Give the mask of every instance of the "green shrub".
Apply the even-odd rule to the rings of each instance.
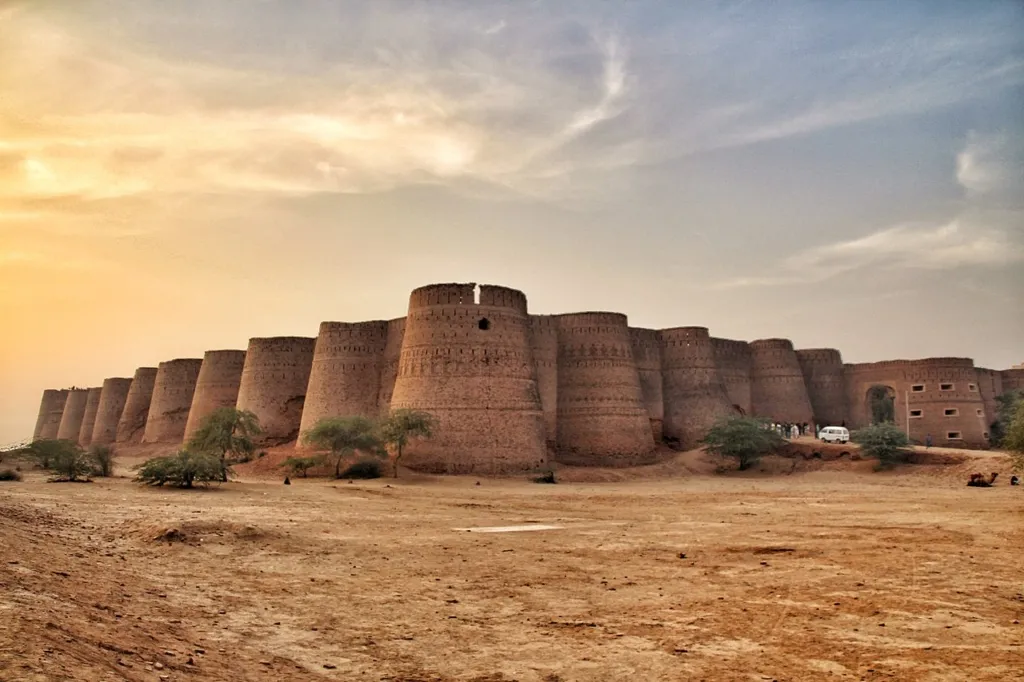
[[[382,462],[377,459],[365,458],[356,461],[343,471],[342,471],[339,478],[362,479],[373,479],[381,477],[383,469]]]
[[[50,469],[53,461],[58,454],[75,445],[67,440],[46,439],[34,441],[20,452],[35,461],[39,468],[46,469]]]
[[[22,481],[22,475],[18,471],[11,469],[0,470],[0,481]]]
[[[307,478],[307,470],[318,465],[323,463],[323,458],[318,456],[311,456],[307,457],[288,457],[281,465],[287,467],[293,476],[297,474]]]
[[[54,449],[49,460],[50,468],[54,475],[50,480],[57,482],[75,482],[88,479],[93,472],[93,463],[89,455],[78,445],[69,441],[56,441],[62,445]]]
[[[212,482],[219,482],[230,472],[230,468],[225,469],[218,455],[201,452],[194,452],[184,449],[174,455],[154,458],[148,460],[136,468],[138,472],[135,480],[148,485],[161,486],[165,483],[184,488],[192,488],[196,484],[206,484]]]
[[[853,432],[850,437],[855,443],[859,444],[863,453],[879,460],[879,468],[888,468],[907,461],[909,454],[910,441],[905,433],[893,423],[887,422],[872,425]]]
[[[92,461],[93,469],[93,475],[101,477],[109,477],[113,474],[114,462],[114,451],[111,447],[104,445],[95,445],[90,449],[89,454]]]
[[[759,419],[744,417],[733,417],[718,421],[708,432],[703,441],[708,451],[714,454],[737,459],[739,471],[747,470],[757,463],[760,457],[773,451],[782,446],[785,442],[781,435],[766,427],[766,423]]]
[[[557,482],[554,470],[552,469],[548,469],[540,474],[538,477],[533,478],[533,482],[541,484],[556,484]]]

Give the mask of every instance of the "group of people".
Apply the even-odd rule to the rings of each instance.
[[[784,438],[791,439],[795,439],[800,436],[809,434],[812,427],[813,426],[805,422],[801,424],[771,422],[765,427],[770,430],[774,431]],[[813,425],[816,437],[820,432],[821,427],[817,425]]]

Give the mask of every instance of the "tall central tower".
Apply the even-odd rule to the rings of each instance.
[[[439,422],[433,437],[410,445],[404,461],[414,469],[438,473],[504,474],[528,471],[546,463],[545,426],[531,348],[531,325],[523,292],[497,286],[481,285],[477,301],[475,283],[431,285],[414,290],[411,295],[398,370],[391,402],[392,409],[410,408],[431,412]]]

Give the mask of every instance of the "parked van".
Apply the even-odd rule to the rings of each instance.
[[[819,436],[820,440],[827,443],[847,443],[850,439],[850,435],[848,429],[844,427],[833,426],[829,426],[821,429]]]

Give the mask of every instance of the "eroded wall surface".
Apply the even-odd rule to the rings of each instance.
[[[716,364],[714,349],[707,327],[681,327],[660,331],[664,387],[664,436],[686,449],[698,447],[701,439],[716,422],[735,413]]]
[[[92,441],[95,422],[102,391],[102,386],[88,389],[87,399],[80,428],[77,439],[78,444],[83,447],[89,446]]]
[[[813,412],[802,372],[792,342],[787,339],[764,339],[754,341],[749,344],[751,351],[751,394],[752,410],[755,415],[776,421],[798,424],[813,423]]]
[[[155,384],[158,368],[154,367],[140,367],[135,372],[117,428],[116,443],[133,444],[140,443],[144,435]]]
[[[251,338],[247,351],[236,405],[238,409],[252,411],[257,417],[264,434],[260,438],[261,444],[270,445],[283,444],[298,438],[312,363],[316,339],[304,337]]]
[[[68,392],[67,399],[56,435],[58,439],[77,442],[85,411],[89,392],[88,389],[73,389]]]
[[[743,341],[712,337],[711,341],[715,354],[715,360],[729,399],[738,413],[749,415],[753,413],[751,393],[751,367],[752,359],[750,346],[747,342]]]
[[[203,359],[195,358],[169,360],[159,364],[153,388],[152,397],[142,441],[144,443],[182,443],[199,373]]]
[[[840,425],[847,420],[846,395],[843,373],[843,363],[840,352],[836,349],[822,348],[797,350],[796,354],[804,379],[813,412],[813,422],[819,425]]]
[[[652,435],[655,441],[660,443],[664,434],[664,415],[665,409],[663,389],[663,383],[661,338],[658,330],[629,327],[632,350],[640,381],[643,400],[651,425]]]
[[[188,440],[200,427],[208,416],[218,409],[227,407],[234,408],[237,400],[246,353],[241,350],[212,350],[205,353],[198,375],[184,433],[184,440]]]
[[[551,315],[531,315],[531,344],[536,372],[536,377],[545,425],[545,435],[547,447],[554,448],[557,442],[557,419],[558,373],[557,367],[558,351],[558,341],[557,320]]]
[[[108,445],[115,442],[117,434],[117,427],[124,409],[132,383],[132,378],[106,378],[103,383],[92,436],[92,445]]]
[[[33,432],[33,440],[51,440],[56,439],[69,391],[65,389],[46,389],[43,393],[36,425]]]

